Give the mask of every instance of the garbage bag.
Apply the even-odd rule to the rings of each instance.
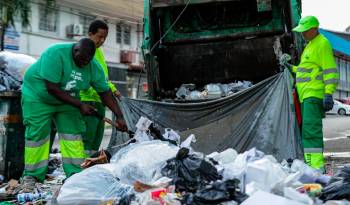
[[[321,199],[325,201],[332,200],[339,200],[343,199],[350,200],[350,166],[346,166],[333,176],[328,184],[322,191],[320,198]]]
[[[24,74],[26,71],[30,66],[31,65],[36,62],[36,59],[30,56],[22,54],[13,53],[6,51],[2,51],[4,52],[0,52],[0,70],[5,70],[11,75],[17,79],[17,80],[22,81],[23,79]]]
[[[120,179],[124,183],[131,185],[136,181],[139,181],[146,184],[151,184],[156,180],[161,177],[160,170],[165,164],[168,159],[175,157],[179,149],[178,147],[170,144],[170,143],[157,140],[152,140],[154,141],[149,141],[131,144],[125,147],[120,150],[116,154],[111,157],[111,163],[115,164],[114,175]]]
[[[293,80],[287,69],[286,71],[275,75],[238,93],[219,99],[195,103],[171,103],[137,99],[122,98],[120,104],[127,124],[130,130],[135,130],[135,124],[141,116],[147,117],[162,128],[171,128],[179,132],[182,140],[191,134],[197,135],[197,143],[192,147],[196,150],[208,154],[216,151],[220,152],[228,148],[232,148],[241,153],[254,147],[266,153],[274,156],[280,161],[284,159],[293,158],[303,159],[300,131],[297,122],[293,97],[292,92],[292,86]],[[109,146],[111,151],[116,144],[121,144],[128,139],[120,132],[115,132]]]
[[[107,201],[117,201],[122,198],[131,194],[134,193],[133,186],[128,185],[123,183],[117,178],[112,174],[113,166],[110,164],[103,164],[94,166],[72,176],[66,180],[60,191],[57,199],[58,203],[63,205],[67,204],[72,205],[99,204],[103,203]]]
[[[206,184],[212,181],[215,181],[222,178],[218,173],[214,165],[201,154],[199,153],[195,153],[189,154],[189,148],[181,148],[177,154],[174,158],[168,160],[166,165],[161,170],[162,175],[173,179],[173,183],[176,185],[176,190],[180,192],[183,191],[195,192],[201,185]]]
[[[197,205],[218,204],[224,202],[231,201],[233,200],[239,203],[243,202],[244,200],[248,198],[248,196],[244,194],[239,191],[237,191],[239,182],[238,180],[226,180],[228,181],[220,182],[222,181],[217,181],[209,185],[203,187],[194,193],[195,194],[189,193],[188,193],[184,195],[182,203],[184,204],[193,205]]]

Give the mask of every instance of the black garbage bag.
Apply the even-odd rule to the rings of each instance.
[[[229,180],[222,182],[221,181],[217,181],[200,189],[196,192],[194,194],[190,193],[185,194],[182,201],[182,204],[190,205],[199,205],[218,204],[224,202],[231,201],[235,201],[239,204],[249,197],[245,194],[241,193],[238,189],[239,184],[239,180],[235,179],[233,180]]]
[[[175,184],[176,190],[180,192],[184,191],[191,192],[195,192],[199,187],[204,186],[210,182],[218,180],[222,178],[218,173],[216,169],[212,163],[199,154],[189,154],[189,150],[186,148],[181,148],[178,152],[176,157],[168,160],[166,165],[161,171],[162,175],[173,179],[173,183]]]
[[[333,176],[328,184],[324,188],[320,197],[323,201],[334,200],[340,200],[345,199],[350,200],[350,166],[346,166]]]
[[[119,200],[118,205],[130,205],[131,203],[135,198],[135,194],[129,194],[131,195],[127,195],[122,198]]]

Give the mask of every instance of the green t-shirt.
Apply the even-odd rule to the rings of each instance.
[[[24,78],[22,89],[22,93],[27,101],[38,101],[50,104],[62,104],[64,103],[48,93],[45,84],[45,80],[55,83],[59,83],[61,89],[69,93],[73,97],[77,99],[80,98],[79,94],[80,90],[88,89],[91,85],[97,92],[104,92],[110,89],[109,87],[102,69],[95,59],[93,60],[87,65],[80,69],[75,63],[73,59],[72,52],[73,43],[66,43],[64,44],[57,44],[50,47],[43,53],[36,63],[31,66],[27,71]]]

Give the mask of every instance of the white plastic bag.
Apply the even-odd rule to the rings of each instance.
[[[66,205],[100,204],[109,201],[114,201],[119,199],[134,192],[133,186],[128,185],[121,182],[112,174],[113,167],[109,164],[104,164],[102,165],[97,165],[89,168],[68,178],[60,190],[57,200],[59,204]]]
[[[4,52],[0,52],[0,68],[3,68],[18,80],[22,82],[24,74],[26,71],[30,66],[31,65],[36,62],[36,59],[32,57],[27,55],[21,54],[12,53],[7,51],[2,51]]]
[[[161,177],[159,172],[161,168],[166,162],[169,159],[175,157],[179,149],[177,146],[172,145],[167,142],[156,140],[151,141],[135,143],[123,148],[111,158],[111,163],[115,164],[113,172],[115,176],[119,178],[121,182],[132,185],[135,181],[139,181],[147,184],[151,184],[155,181]]]

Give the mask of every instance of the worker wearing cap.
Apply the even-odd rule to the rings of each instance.
[[[42,54],[36,63],[31,66],[25,74],[22,89],[22,98],[23,120],[26,127],[25,136],[25,168],[21,182],[24,192],[30,192],[34,190],[36,181],[43,182],[48,168],[50,136],[49,137],[52,120],[56,124],[59,137],[63,166],[64,171],[68,177],[76,173],[81,171],[80,164],[84,161],[85,157],[84,149],[81,135],[85,130],[85,125],[82,119],[82,115],[94,114],[95,108],[90,105],[82,103],[79,99],[79,92],[92,86],[99,94],[102,100],[118,117],[116,122],[122,130],[127,131],[123,116],[116,101],[113,97],[102,70],[100,66],[93,58],[95,51],[95,45],[93,41],[87,38],[85,38],[76,43],[71,43],[57,44],[50,47]]]
[[[302,54],[299,65],[295,66],[288,63],[290,57],[284,54],[280,57],[280,64],[286,67],[296,74],[296,86],[301,105],[302,119],[302,141],[304,149],[304,157],[307,164],[316,169],[324,170],[323,142],[322,119],[325,115],[325,112],[331,110],[334,104],[332,96],[336,89],[339,77],[331,45],[329,41],[318,31],[319,22],[315,16],[306,16],[300,20],[299,25],[292,30],[295,32],[301,33],[304,39],[308,42]]]
[[[89,27],[88,34],[89,38],[95,43],[96,47],[96,52],[94,57],[99,64],[102,68],[106,79],[111,90],[115,96],[120,97],[120,94],[114,85],[108,79],[108,70],[102,49],[101,48],[105,41],[107,37],[108,33],[108,25],[104,21],[100,20],[96,20],[91,23]],[[104,121],[101,119],[90,115],[86,115],[82,117],[86,124],[86,130],[82,136],[84,144],[85,153],[89,156],[96,152],[99,148],[101,144],[104,133]],[[105,107],[102,103],[100,97],[94,88],[90,87],[89,89],[81,91],[80,94],[81,101],[86,104],[88,104],[95,107],[100,116],[105,116]]]

